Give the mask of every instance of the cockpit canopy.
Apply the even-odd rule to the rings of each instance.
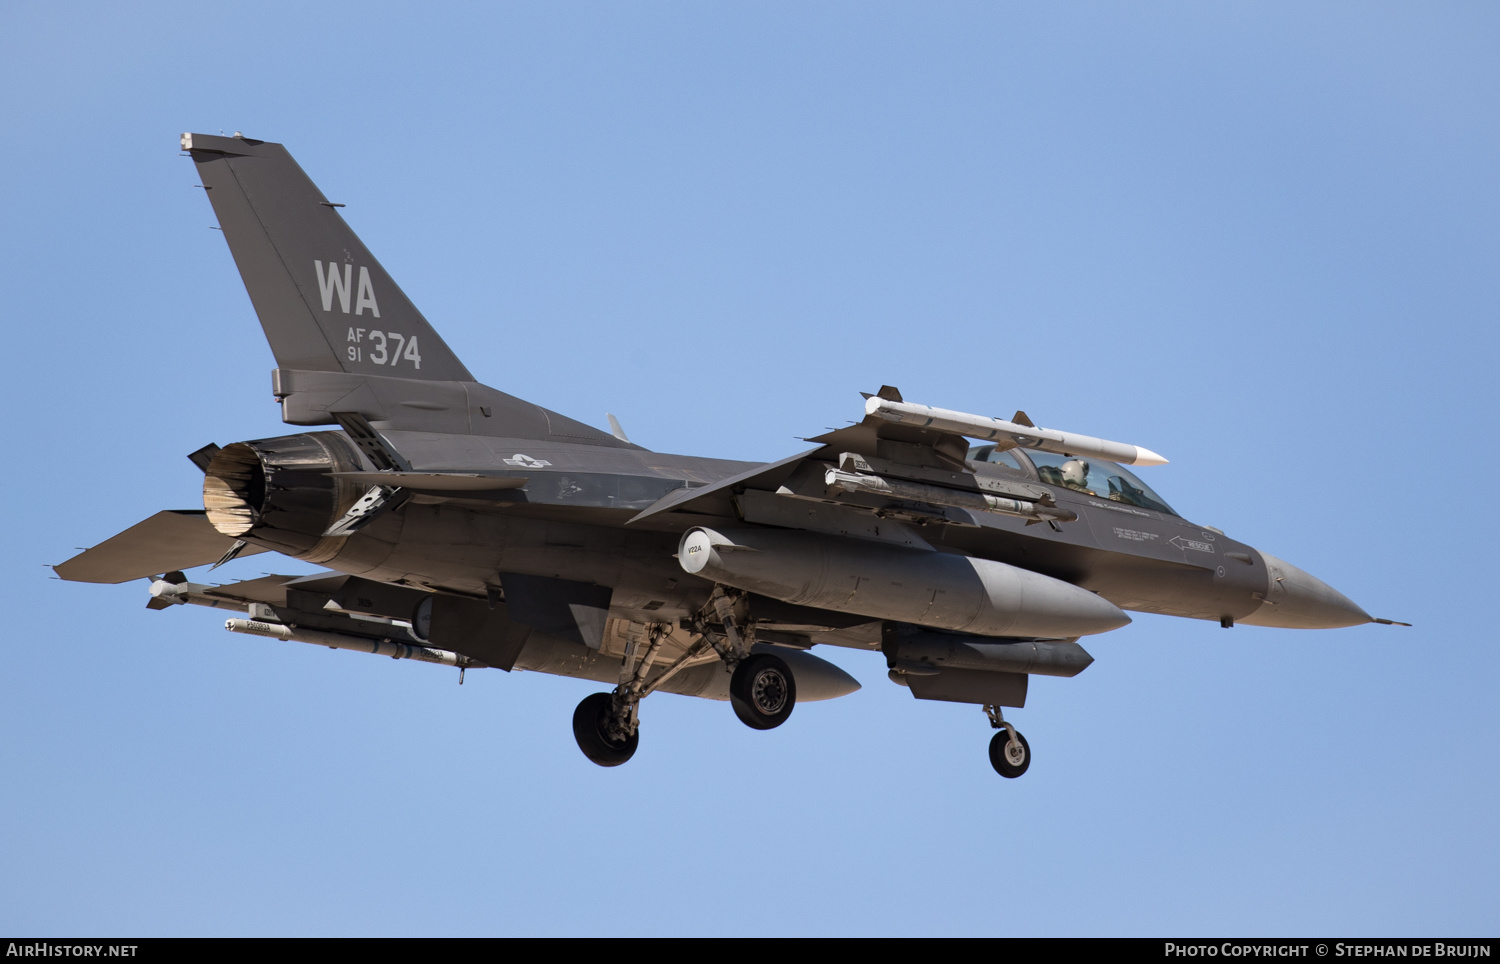
[[[1176,516],[1175,512],[1158,495],[1123,466],[1102,459],[1059,455],[1038,450],[1013,448],[1003,450],[992,444],[971,448],[968,457],[969,461],[994,464],[1015,470],[1047,484],[1067,488],[1085,494]]]

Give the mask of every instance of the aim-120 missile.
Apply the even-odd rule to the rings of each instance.
[[[896,423],[957,434],[972,438],[1013,443],[1018,446],[1071,456],[1092,456],[1119,463],[1145,466],[1167,464],[1167,460],[1156,453],[1138,446],[1031,426],[994,418],[887,399],[873,395],[866,402],[866,414]]]

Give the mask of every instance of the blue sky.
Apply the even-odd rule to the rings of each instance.
[[[1027,4],[10,4],[0,8],[0,287],[7,313],[6,656],[0,678],[0,930],[44,934],[1310,934],[1493,935],[1500,920],[1500,746],[1492,550],[1497,296],[1500,14],[1485,3]],[[747,459],[782,458],[804,437],[860,416],[860,392],[895,383],[911,401],[1001,415],[1022,407],[1043,425],[1146,445],[1173,460],[1141,475],[1183,514],[1311,570],[1375,613],[1417,624],[1302,633],[1147,617],[1089,646],[1098,661],[1076,680],[1039,678],[1016,720],[1036,754],[1024,779],[1002,782],[986,764],[987,727],[977,708],[913,701],[867,653],[828,653],[866,685],[851,698],[804,706],[778,731],[750,732],[723,705],[664,695],[646,701],[640,753],[618,771],[595,768],[572,745],[571,708],[596,685],[534,674],[472,673],[461,690],[449,670],[226,634],[209,610],[145,611],[145,586],[65,585],[43,569],[163,508],[197,507],[201,476],[183,456],[204,444],[283,434],[268,388],[272,358],[177,134],[228,131],[284,142],[481,381],[600,426],[614,411],[635,441],[657,450]],[[307,568],[259,555],[219,571],[235,579]]]

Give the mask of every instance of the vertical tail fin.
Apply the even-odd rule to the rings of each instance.
[[[365,247],[282,145],[244,138],[183,133],[181,144],[193,159],[277,361],[272,388],[282,403],[282,420],[296,425],[349,424],[348,416],[359,416],[377,428],[567,441],[609,446],[629,446],[614,436],[476,382],[471,374]]]
[[[282,145],[240,137],[183,134],[181,144],[193,159],[280,368],[459,382],[473,381],[473,377],[340,216]]]

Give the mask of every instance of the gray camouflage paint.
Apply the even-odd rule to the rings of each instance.
[[[968,442],[958,436],[874,418],[811,440],[817,447],[778,462],[760,464],[660,454],[477,382],[280,144],[194,133],[183,136],[277,361],[272,384],[286,422],[300,427],[367,422],[379,435],[362,450],[339,432],[313,432],[250,443],[251,451],[319,453],[309,462],[273,467],[253,524],[231,533],[260,549],[274,549],[419,599],[434,592],[469,615],[452,616],[443,646],[481,662],[614,681],[619,665],[596,638],[518,622],[514,614],[578,605],[576,586],[604,590],[601,615],[627,624],[680,620],[703,608],[713,585],[684,571],[675,558],[680,535],[692,526],[776,525],[848,539],[853,555],[874,542],[993,560],[1090,590],[1122,609],[1220,621],[1318,627],[1369,622],[1363,610],[1312,576],[1213,530],[1171,515],[1047,484],[1023,457],[1021,471],[963,460]],[[1042,524],[991,512],[901,502],[866,493],[820,492],[812,481],[852,457],[889,478],[1029,499],[1044,492],[1077,521]],[[880,650],[881,621],[797,606],[751,594],[748,613],[769,637],[803,648],[818,643]],[[113,582],[161,571],[166,530],[143,531],[144,523],[110,541],[109,559],[85,554],[57,568],[64,578]],[[233,541],[224,525],[225,474],[238,445],[218,452],[202,468],[218,540],[200,521],[178,569],[199,563]],[[406,500],[345,537],[322,535],[374,483],[400,492]],[[964,685],[947,695],[927,676],[912,691],[936,699],[969,699],[984,688],[967,668]],[[995,702],[1024,701],[1024,676],[1005,672]],[[899,662],[889,624],[885,632],[890,666]],[[684,674],[677,691],[698,689],[697,674]],[[519,607],[513,594],[521,584],[535,597]],[[364,478],[358,474],[398,469],[407,475]],[[320,612],[330,595],[305,600]]]

